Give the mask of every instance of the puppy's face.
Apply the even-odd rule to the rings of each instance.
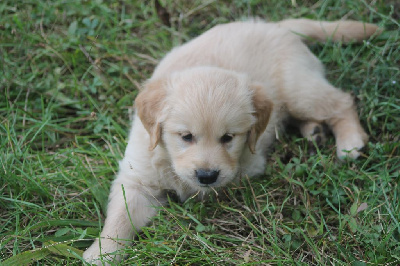
[[[255,89],[250,87],[246,78],[235,73],[213,68],[196,68],[175,74],[153,87],[152,99],[143,99],[143,95],[139,95],[137,103],[139,115],[144,125],[149,132],[154,148],[160,138],[170,157],[171,163],[175,172],[182,180],[193,188],[221,187],[234,180],[240,170],[240,157],[248,145],[254,149],[255,142],[266,126],[272,106],[266,98],[264,104],[264,115],[257,116],[257,107],[254,100]],[[145,100],[158,101],[157,105],[152,107],[154,113],[159,113],[149,122],[148,116],[152,113],[144,111],[142,107]],[[155,93],[158,89],[159,93]]]

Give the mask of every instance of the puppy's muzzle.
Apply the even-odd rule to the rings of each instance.
[[[220,171],[205,169],[197,169],[199,170],[195,170],[195,174],[201,184],[208,185],[212,184],[216,182]]]

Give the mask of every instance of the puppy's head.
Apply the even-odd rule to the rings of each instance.
[[[272,109],[272,104],[264,94],[261,87],[248,84],[247,78],[234,72],[208,67],[204,68],[196,68],[173,74],[166,79],[151,80],[145,85],[145,89],[139,94],[136,100],[136,106],[139,117],[150,136],[150,149],[154,149],[160,142],[167,151],[176,174],[186,183],[194,188],[221,187],[234,180],[240,170],[240,158],[245,149],[249,148],[253,153],[258,137],[265,131]]]

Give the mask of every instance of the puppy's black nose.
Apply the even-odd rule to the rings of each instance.
[[[219,173],[220,172],[215,170],[201,169],[197,169],[199,170],[195,170],[195,172],[196,176],[201,184],[206,184],[206,185],[210,184],[215,183],[218,177]]]

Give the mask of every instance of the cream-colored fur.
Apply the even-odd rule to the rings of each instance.
[[[285,117],[291,116],[301,121],[300,128],[303,135],[312,139],[316,127],[325,122],[335,134],[338,158],[358,158],[358,150],[366,144],[367,136],[361,126],[350,95],[332,86],[324,77],[323,66],[302,41],[310,37],[318,40],[359,41],[377,32],[378,28],[374,25],[351,21],[321,22],[302,19],[284,21],[276,23],[265,23],[260,21],[236,22],[217,26],[186,44],[172,50],[160,63],[136,100],[136,111],[124,159],[120,163],[120,170],[111,190],[106,221],[100,237],[84,253],[85,260],[100,264],[99,258],[103,255],[103,260],[121,260],[120,255],[109,254],[130,243],[136,231],[141,229],[157,211],[156,207],[165,203],[165,191],[174,190],[182,200],[197,194],[203,195],[211,190],[236,181],[243,175],[253,176],[264,172],[266,151],[275,138],[277,128]],[[213,171],[218,173],[217,179],[206,185],[199,174],[202,169],[209,173]]]

